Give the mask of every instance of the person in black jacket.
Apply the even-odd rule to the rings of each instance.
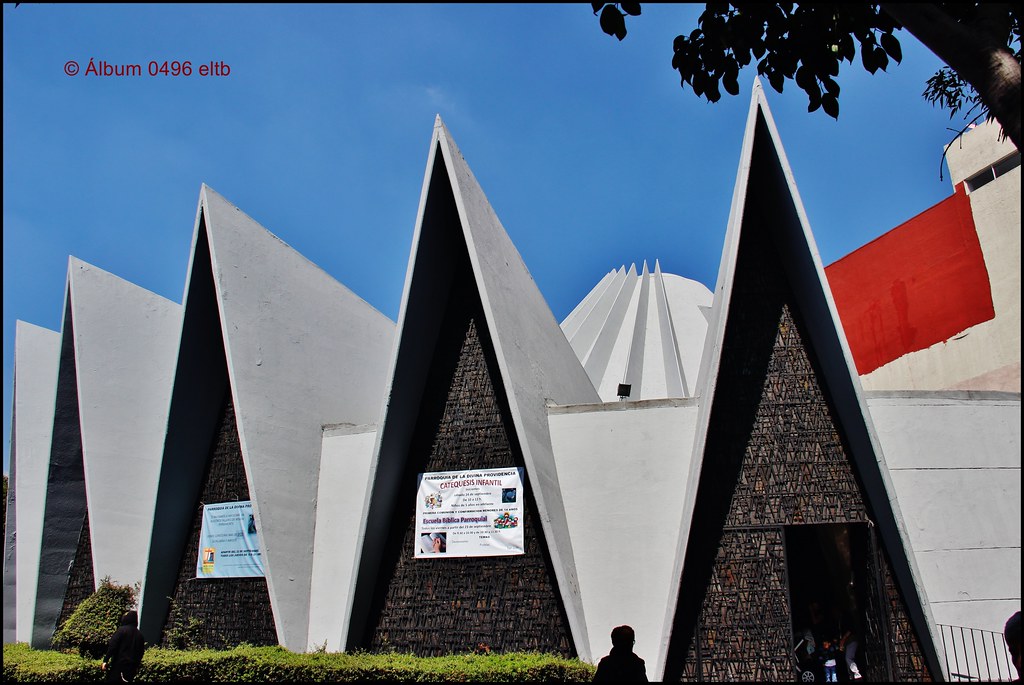
[[[144,636],[138,628],[138,613],[133,610],[128,612],[122,617],[119,627],[110,640],[107,651],[100,666],[106,673],[105,682],[132,682],[140,666],[146,646]]]
[[[644,660],[631,651],[636,640],[634,631],[628,624],[612,629],[611,638],[613,646],[609,654],[601,659],[594,677],[593,682],[648,682]]]
[[[1004,627],[1004,638],[1014,666],[1018,677],[1010,682],[1021,682],[1021,612],[1017,610],[1007,621]]]

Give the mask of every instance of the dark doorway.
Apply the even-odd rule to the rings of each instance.
[[[812,671],[819,682],[823,681],[826,661],[834,658],[839,681],[853,681],[854,675],[846,664],[846,645],[857,642],[853,656],[859,671],[863,672],[864,646],[862,637],[867,607],[873,606],[869,594],[876,585],[870,571],[875,565],[870,563],[871,548],[867,523],[844,524],[798,525],[785,527],[785,541],[793,631],[794,653],[802,671]]]

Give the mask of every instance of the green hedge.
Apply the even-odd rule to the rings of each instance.
[[[545,654],[523,653],[476,655],[469,654],[430,658],[422,658],[405,654],[292,653],[280,647],[261,647],[241,646],[231,650],[182,651],[151,648],[147,650],[136,680],[142,682],[316,682],[333,681],[466,682],[589,682],[593,677],[594,667],[586,663]],[[23,643],[3,646],[3,677],[5,682],[95,682],[103,679],[99,662],[68,653],[33,650]]]
[[[77,650],[81,656],[99,659],[105,654],[110,639],[118,627],[122,616],[136,605],[137,590],[133,587],[113,583],[109,577],[104,577],[101,581],[98,589],[80,603],[63,625],[56,632],[52,640],[52,646],[56,649],[64,651]]]

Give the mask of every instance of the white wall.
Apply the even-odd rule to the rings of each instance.
[[[933,393],[868,393],[868,407],[880,441],[933,618],[936,623],[1001,632],[1006,619],[1021,606],[1021,485],[1020,394],[939,392]]]
[[[368,490],[370,469],[376,437],[375,426],[342,426],[325,428],[316,511],[316,521],[310,603],[310,620],[307,650],[314,650],[323,647],[332,652],[344,651],[350,609],[348,601],[355,578],[354,569],[356,550],[362,525],[361,518]]]
[[[955,145],[951,146],[946,153],[946,159],[950,174],[950,182],[954,186],[975,174],[985,167],[1015,151],[1015,147],[1009,139],[999,140],[1000,125],[996,122],[986,122],[968,131]]]
[[[674,557],[680,533],[684,487],[689,470],[698,410],[695,400],[669,399],[550,408],[549,423],[553,448],[569,525],[592,656],[595,662],[611,650],[610,631],[620,624],[632,625],[637,635],[634,651],[646,661],[648,676],[653,681],[661,676],[654,671],[667,644],[666,619],[671,588],[680,580],[673,576]]]
[[[16,499],[17,513],[16,560],[17,615],[16,638],[18,642],[31,642],[34,621],[47,480],[54,417],[56,385],[60,353],[61,337],[59,333],[19,321],[16,328],[15,353],[14,433],[16,442]]]

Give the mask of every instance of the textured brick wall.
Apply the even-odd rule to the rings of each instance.
[[[528,472],[525,477],[527,496],[524,519],[525,555],[475,558],[413,559],[415,486],[417,473],[463,469],[524,466],[515,438],[509,434],[507,411],[478,300],[471,280],[465,274],[452,290],[467,297],[454,296],[445,319],[405,474],[399,509],[396,513],[371,622],[370,649],[410,651],[423,656],[470,651],[481,641],[495,651],[536,650],[571,655],[575,653],[537,513]]]
[[[86,512],[76,552],[69,573],[69,578],[60,615],[56,625],[58,630],[70,616],[80,603],[95,591],[96,585],[94,576],[89,517]]]
[[[181,625],[190,617],[202,622],[195,635],[200,644],[213,648],[229,647],[244,642],[255,645],[278,645],[266,578],[199,579],[195,577],[203,504],[251,500],[243,464],[233,405],[228,391],[218,429],[211,449],[200,497],[195,509],[188,543],[183,553],[172,600],[172,608],[162,634],[162,645],[170,646],[171,631],[176,624]]]
[[[763,230],[747,230],[743,237],[706,445],[694,519],[696,527],[688,551],[677,624],[687,645],[683,664],[678,664],[679,645],[673,646],[666,676],[690,680],[791,680],[795,674],[790,655],[794,642],[786,563],[785,526],[820,524],[865,524],[869,515],[848,452],[819,379],[820,373],[797,312],[791,287],[779,268],[780,258]],[[865,675],[887,678],[883,643],[901,657],[892,675],[898,679],[929,679],[904,603],[891,583],[885,590],[887,609],[874,602],[875,616],[870,615],[862,652],[876,657]],[[888,560],[880,554],[883,578],[891,577]]]

